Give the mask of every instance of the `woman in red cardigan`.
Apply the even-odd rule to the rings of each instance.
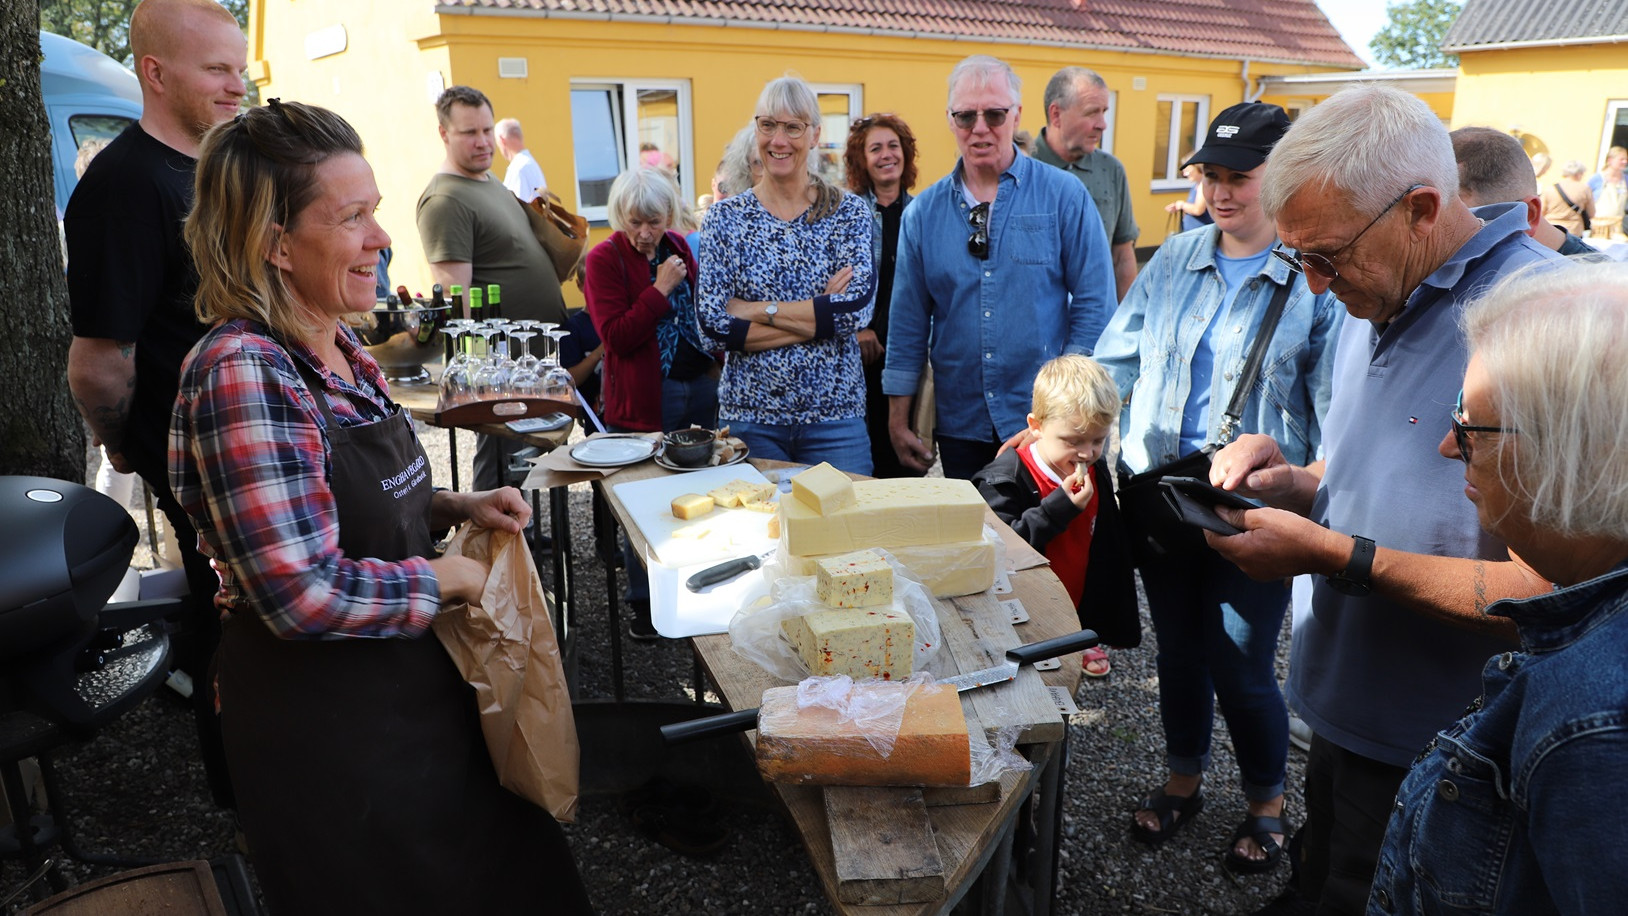
[[[613,235],[588,253],[585,287],[589,315],[603,343],[603,415],[608,429],[624,432],[668,431],[695,425],[711,428],[716,421],[719,362],[701,346],[695,315],[697,262],[683,236],[670,230],[682,207],[680,192],[668,174],[649,166],[625,171],[611,185],[607,208]],[[658,636],[650,621],[647,578],[641,562],[623,542],[628,584],[626,598],[633,612],[629,635],[636,639],[655,640]]]
[[[665,431],[696,425],[710,428],[716,420],[718,363],[701,345],[694,315],[696,262],[682,235],[670,230],[682,207],[678,189],[666,172],[645,166],[623,172],[610,188],[607,210],[613,235],[592,250],[586,260],[586,292],[588,313],[604,344],[603,419],[618,431]]]

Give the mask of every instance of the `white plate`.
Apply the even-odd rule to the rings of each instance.
[[[657,450],[657,442],[642,436],[627,434],[610,434],[585,440],[572,447],[569,454],[572,459],[580,464],[597,467],[617,467],[633,464],[650,458]]]
[[[744,446],[739,449],[731,460],[715,465],[707,464],[696,467],[682,467],[670,462],[665,456],[664,451],[658,451],[655,456],[655,463],[667,470],[683,473],[704,470],[711,468],[731,466],[746,460],[749,455],[749,449]]]

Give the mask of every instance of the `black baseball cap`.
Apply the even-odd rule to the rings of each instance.
[[[1182,167],[1194,164],[1214,164],[1238,171],[1249,171],[1264,163],[1270,150],[1287,131],[1291,123],[1284,109],[1276,105],[1254,102],[1245,102],[1228,107],[1211,122],[1201,147]]]

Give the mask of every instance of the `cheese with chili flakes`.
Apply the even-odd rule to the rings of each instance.
[[[913,672],[914,622],[903,610],[891,608],[848,608],[825,610],[786,619],[781,624],[782,632],[813,675],[847,675],[857,680],[868,678],[903,679]]]
[[[816,562],[816,591],[821,601],[829,607],[842,608],[860,608],[891,605],[894,593],[894,570],[876,550],[864,550],[833,557],[822,558]]]

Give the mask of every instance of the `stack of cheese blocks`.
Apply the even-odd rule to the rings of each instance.
[[[894,572],[883,556],[871,549],[818,561],[816,586],[819,598],[829,609],[789,618],[782,622],[782,632],[813,675],[847,675],[857,680],[868,678],[893,679],[907,677],[913,670],[914,623],[908,614],[894,604]]]
[[[890,552],[938,598],[985,592],[995,579],[995,545],[982,537],[986,503],[969,481],[935,478],[911,478],[856,481],[824,462],[792,478],[793,500],[782,500],[781,559],[793,575],[815,575],[818,560],[868,548],[884,548]]]

